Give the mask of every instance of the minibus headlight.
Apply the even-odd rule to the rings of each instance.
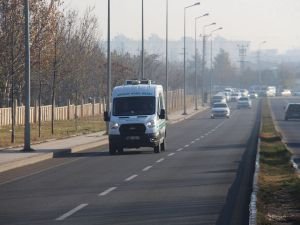
[[[116,122],[111,122],[111,127],[110,125],[111,129],[118,129],[119,128],[119,124]]]
[[[155,126],[156,125],[154,120],[151,120],[147,122],[146,125],[148,128],[154,128]]]

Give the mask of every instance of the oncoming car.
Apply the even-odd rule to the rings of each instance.
[[[224,103],[218,102],[219,103],[214,103],[211,110],[211,118],[214,119],[216,117],[224,117],[229,118],[230,116],[230,109],[227,104],[228,103]]]
[[[284,118],[285,120],[294,119],[300,119],[300,103],[290,103],[286,106],[285,111],[285,118]]]

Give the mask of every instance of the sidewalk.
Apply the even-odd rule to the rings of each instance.
[[[0,173],[6,171],[16,168],[32,164],[55,157],[56,155],[66,153],[73,153],[86,150],[92,148],[98,147],[109,143],[106,136],[104,131],[99,132],[83,135],[57,140],[49,140],[43,143],[37,144],[33,144],[31,147],[36,151],[25,153],[26,152],[21,152],[22,148],[14,148],[0,149]],[[173,124],[188,118],[206,109],[207,108],[200,107],[197,111],[192,108],[187,109],[187,115],[182,115],[183,111],[177,111],[172,113],[168,115],[168,123]]]

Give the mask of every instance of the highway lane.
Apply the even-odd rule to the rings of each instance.
[[[294,160],[298,165],[299,168],[300,164],[300,120],[291,120],[285,121],[284,118],[284,107],[289,103],[300,103],[300,97],[278,97],[274,98],[270,98],[270,102],[271,108],[274,118],[275,125],[276,125],[278,129],[281,133],[283,137],[283,140],[287,145],[293,152],[294,156]]]
[[[67,155],[33,166],[19,169],[2,175],[0,181],[0,224],[94,224],[245,224],[248,204],[253,162],[255,154],[255,134],[253,130],[257,117],[257,106],[255,103],[253,109],[234,110],[231,119],[210,119],[208,111],[200,113],[190,119],[168,126],[168,144],[167,151],[160,154],[154,154],[151,149],[128,151],[123,155],[112,156],[100,149],[92,149],[86,152]],[[33,175],[23,177],[25,171]],[[20,179],[9,182],[14,176]]]

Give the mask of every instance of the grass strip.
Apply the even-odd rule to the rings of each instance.
[[[91,117],[83,118],[76,120],[54,121],[54,135],[51,134],[51,122],[43,122],[41,126],[41,137],[39,137],[38,133],[39,127],[38,129],[38,124],[31,124],[31,139],[32,143],[40,142],[51,139],[60,139],[76,135],[85,134],[101,131],[105,129],[105,124],[100,116]],[[5,127],[0,127],[0,147],[4,147],[20,145],[24,144],[24,126],[16,126],[15,131],[15,143],[11,143],[11,129],[10,125]]]
[[[284,225],[288,224],[293,225],[300,225],[300,180],[296,172],[291,163],[291,153],[282,142],[279,134],[276,130],[271,115],[267,98],[263,100],[262,115],[262,130],[260,136],[261,140],[260,151],[260,170],[258,178],[258,183],[259,189],[257,199],[257,225]]]

